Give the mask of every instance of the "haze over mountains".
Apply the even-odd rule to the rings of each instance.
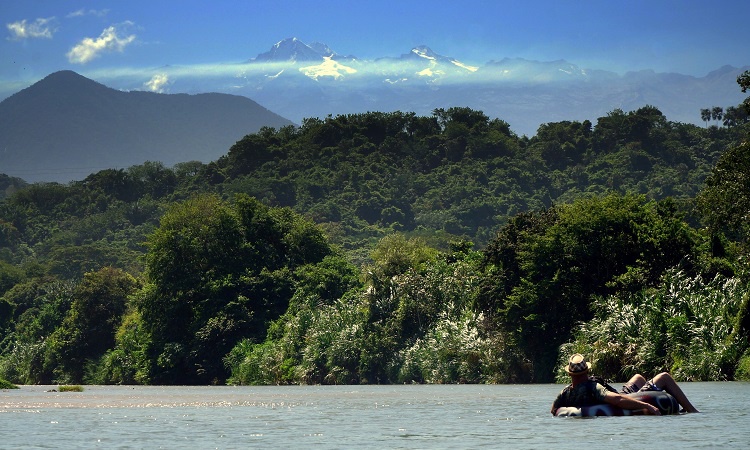
[[[180,94],[165,95],[148,92],[124,92],[110,88],[70,71],[60,71],[52,74],[35,84],[0,102],[0,172],[30,181],[67,181],[84,178],[91,173],[107,168],[125,168],[148,161],[159,161],[168,166],[194,160],[210,162],[224,154],[237,140],[266,126],[278,127],[293,124],[288,120],[267,110],[248,98],[240,96],[215,93],[194,95]]]
[[[157,73],[170,81],[163,86],[169,92],[224,92],[246,96],[298,124],[305,118],[372,111],[405,111],[429,116],[434,109],[464,106],[483,111],[489,116],[506,120],[517,134],[535,135],[539,124],[564,120],[594,120],[618,108],[629,111],[648,105],[657,106],[670,120],[701,125],[700,109],[715,106],[737,106],[744,98],[736,82],[737,76],[749,67],[722,66],[702,77],[673,73],[659,73],[647,70],[619,74],[614,72],[581,67],[565,60],[535,61],[518,58],[506,58],[479,64],[465,62],[458,56],[444,56],[426,46],[418,46],[403,54],[372,59],[361,59],[353,55],[340,54],[326,44],[317,42],[307,44],[296,38],[287,38],[275,44],[267,51],[239,63],[222,65],[197,74],[185,67],[168,66],[112,79],[111,84],[123,89],[143,89],[144,82]]]
[[[736,83],[737,76],[749,67],[739,68],[724,66],[702,77],[649,71],[632,72],[622,75],[609,71],[585,69],[563,60],[545,62],[508,58],[479,65],[466,64],[457,58],[440,55],[426,46],[419,46],[399,56],[365,60],[339,54],[322,43],[307,44],[293,37],[276,43],[270,51],[263,53],[239,66],[232,91],[251,97],[266,107],[296,122],[303,118],[370,111],[411,111],[427,116],[436,108],[467,106],[508,122],[516,133],[532,136],[541,123],[565,120],[594,120],[617,108],[629,111],[647,105],[657,106],[670,120],[700,124],[700,109],[712,106],[736,106],[744,99]],[[180,84],[177,80],[172,88],[179,90]]]
[[[437,53],[425,45],[398,56],[364,60],[352,55],[342,55],[322,43],[307,44],[293,37],[273,45],[271,49],[241,63],[227,65],[206,75],[173,65],[103,80],[110,88],[69,71],[56,73],[0,102],[0,172],[32,181],[68,181],[108,167],[127,167],[149,160],[172,164],[194,160],[209,162],[226,153],[233,142],[263,126],[278,127],[312,117],[376,111],[403,111],[429,116],[435,108],[466,106],[507,121],[515,133],[533,136],[541,123],[569,120],[595,120],[618,108],[628,111],[650,104],[660,109],[669,120],[703,125],[699,109],[714,106],[736,106],[744,98],[735,80],[747,68],[722,67],[702,77],[646,71],[619,74],[608,71],[585,69],[563,60],[545,62],[511,58],[474,65]],[[155,72],[166,82],[159,87],[171,95],[142,91]]]

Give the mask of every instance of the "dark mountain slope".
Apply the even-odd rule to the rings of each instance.
[[[246,97],[215,93],[194,95],[180,94],[159,94],[147,92],[124,92],[109,88],[70,71],[63,71],[52,74],[35,84],[0,102],[0,172],[30,181],[66,181],[83,178],[93,172],[110,167],[123,168],[149,161],[160,161],[167,165],[194,160],[209,162],[226,153],[230,146],[247,134],[255,132],[264,126],[279,127],[292,124],[287,120],[269,111]]]

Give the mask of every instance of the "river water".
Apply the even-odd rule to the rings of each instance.
[[[150,448],[238,449],[257,448],[406,449],[547,448],[566,449],[597,448],[747,448],[750,444],[750,382],[680,383],[684,391],[701,413],[659,417],[648,416],[581,418],[555,418],[549,414],[550,404],[562,385],[432,385],[378,386],[196,387],[85,386],[83,392],[47,392],[57,386],[22,386],[20,390],[0,390],[0,448],[107,448]]]

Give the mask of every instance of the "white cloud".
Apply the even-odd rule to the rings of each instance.
[[[81,16],[91,15],[99,17],[103,17],[108,14],[109,10],[108,9],[98,10],[91,9],[89,10],[82,9],[69,13],[65,18],[83,17]]]
[[[125,36],[122,31],[117,28],[123,26],[127,27],[132,25],[132,22],[125,22],[124,24],[118,25],[113,25],[105,29],[98,38],[85,38],[71,49],[67,54],[68,60],[72,63],[84,64],[98,57],[102,53],[116,51],[122,52],[126,46],[135,41],[136,37],[134,34]]]
[[[57,30],[55,23],[55,17],[48,18],[39,18],[29,24],[26,19],[11,23],[5,24],[11,35],[8,39],[13,40],[20,40],[30,38],[52,38],[53,33]]]
[[[144,83],[144,86],[147,90],[158,93],[162,93],[164,91],[164,87],[170,82],[168,75],[161,73],[162,74],[157,74],[152,77],[148,82]]]

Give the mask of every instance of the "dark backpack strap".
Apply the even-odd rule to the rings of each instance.
[[[605,378],[593,375],[589,376],[589,380],[594,381],[597,383],[601,384],[606,389],[611,392],[617,393],[619,391],[613,387],[609,384],[609,380],[605,379]]]

